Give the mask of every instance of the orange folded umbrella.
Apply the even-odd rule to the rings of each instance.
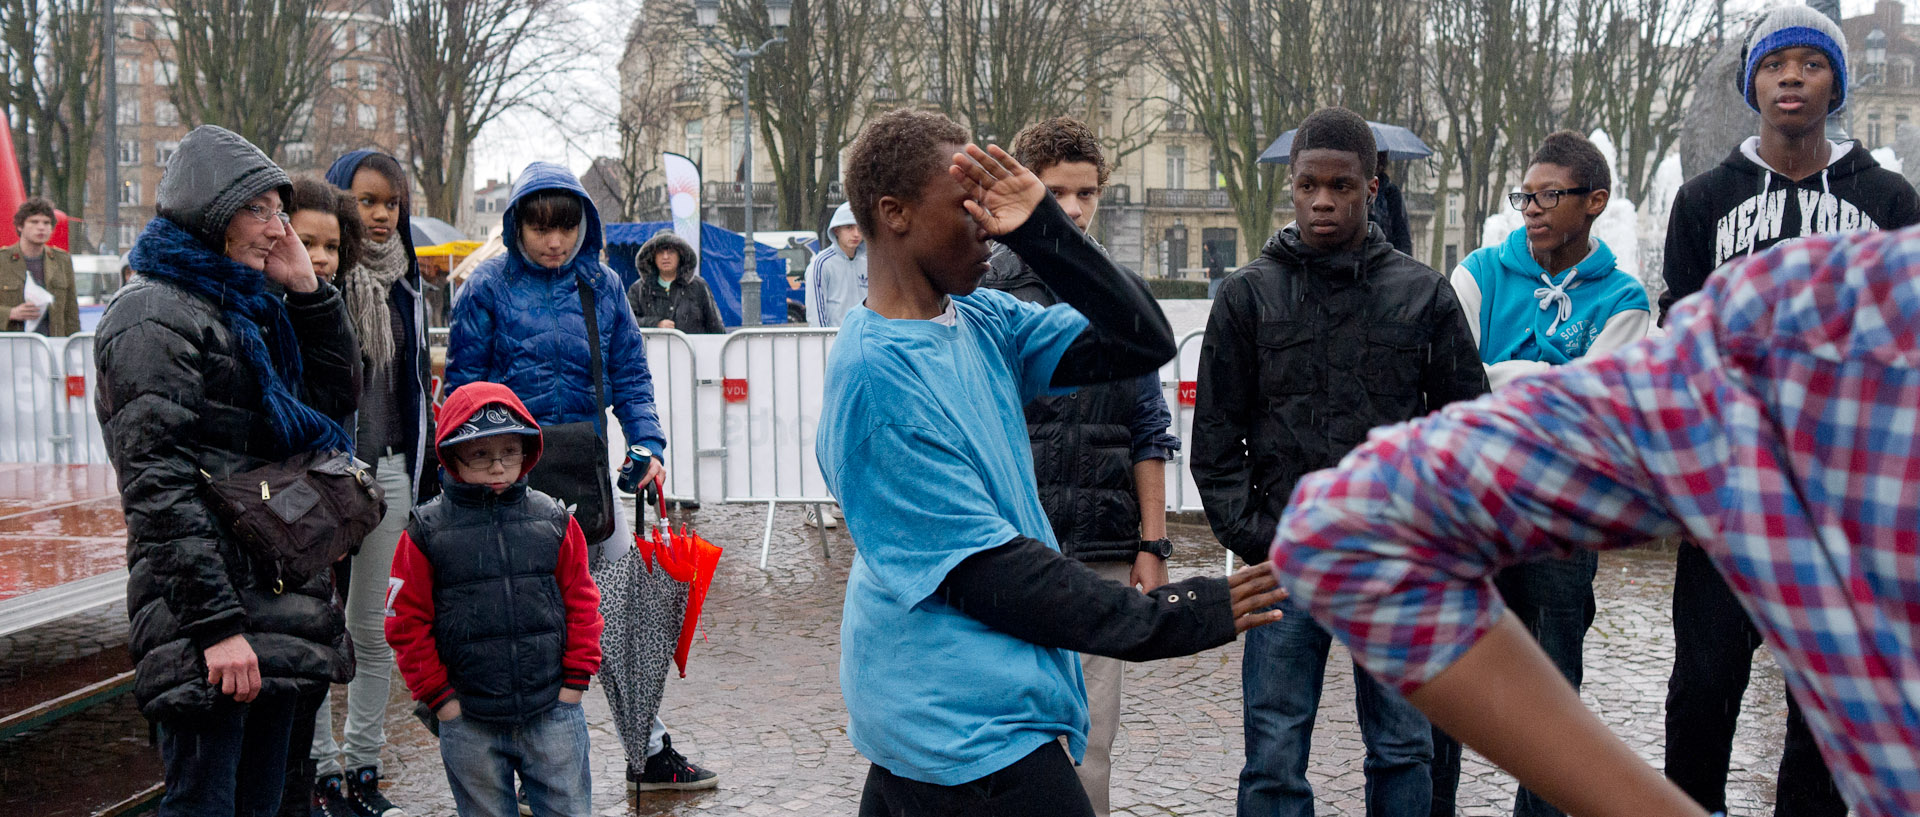
[[[674,580],[689,584],[689,593],[674,658],[682,678],[686,676],[686,666],[698,619],[724,549],[706,540],[684,524],[676,531],[665,520],[665,500],[661,491],[659,523],[653,532],[655,543],[649,550],[657,556],[659,564]]]

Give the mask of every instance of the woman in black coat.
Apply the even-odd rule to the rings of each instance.
[[[715,300],[703,278],[697,274],[699,258],[689,243],[669,230],[662,230],[647,241],[636,254],[636,266],[640,278],[628,289],[628,300],[639,325],[644,328],[672,328],[688,334],[718,334],[726,331]]]
[[[202,497],[203,478],[218,479],[305,451],[351,448],[341,424],[356,408],[358,352],[338,290],[318,278],[283,209],[292,191],[287,175],[245,139],[218,127],[202,126],[183,139],[158,189],[157,213],[133,247],[129,262],[142,274],[120,292],[101,320],[95,342],[99,376],[96,407],[118,480],[128,534],[130,653],[136,665],[135,697],[159,734],[167,785],[159,815],[273,815],[279,802],[296,696],[352,677],[342,617],[332,603],[331,578],[325,571],[301,587],[276,587],[248,557]]]

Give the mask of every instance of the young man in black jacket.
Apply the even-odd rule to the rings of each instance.
[[[1263,560],[1294,484],[1308,472],[1334,465],[1376,426],[1409,420],[1448,403],[1481,395],[1488,388],[1468,322],[1449,284],[1439,273],[1394,250],[1382,230],[1368,223],[1368,205],[1377,191],[1375,142],[1365,120],[1343,107],[1317,110],[1298,128],[1289,165],[1296,222],[1276,233],[1253,263],[1228,277],[1214,302],[1201,355],[1191,465],[1212,529],[1224,545],[1250,563]],[[1244,664],[1246,765],[1239,778],[1240,816],[1312,815],[1313,795],[1304,773],[1331,636],[1306,615],[1283,603],[1282,623],[1249,634]],[[1429,808],[1432,747],[1428,722],[1398,694],[1356,669],[1356,691],[1364,741],[1369,815],[1425,814]]]
[[[1166,560],[1173,548],[1166,534],[1165,463],[1181,441],[1168,432],[1171,419],[1156,370],[1135,378],[1084,386],[1067,395],[1035,397],[1024,409],[1041,501],[1062,553],[1084,563],[1109,582],[1146,591],[1168,583]],[[1087,231],[1097,210],[1109,170],[1096,135],[1083,123],[1063,115],[1024,128],[1014,139],[1013,156],[1036,175],[1078,230]],[[1118,730],[1124,662],[1103,655],[1081,654],[1090,720],[1085,757],[1076,770],[1098,816],[1108,815],[1112,746]],[[1007,245],[997,244],[982,286],[1007,292],[1024,301],[1050,307],[1061,300],[1041,276]],[[1118,274],[1131,274],[1115,265]]]
[[[1822,233],[1899,228],[1920,222],[1920,197],[1902,176],[1879,166],[1860,142],[1834,143],[1825,137],[1826,121],[1847,102],[1846,37],[1830,19],[1806,6],[1785,6],[1769,12],[1750,35],[1741,79],[1746,100],[1760,115],[1760,130],[1734,150],[1719,166],[1686,182],[1674,198],[1665,246],[1666,293],[1660,299],[1662,320],[1672,304],[1701,290],[1708,276],[1723,265],[1793,238]],[[1754,653],[1763,639],[1729,587],[1697,545],[1683,541],[1678,554],[1673,603],[1675,658],[1666,702],[1665,774],[1708,811],[1723,810],[1732,740]],[[1843,815],[1847,810],[1793,697],[1789,695],[1787,727],[1777,786],[1776,816]]]
[[[639,276],[628,292],[628,301],[640,327],[675,329],[688,334],[721,334],[726,329],[708,284],[698,273],[699,255],[687,241],[667,228],[650,237],[636,253],[635,260]]]

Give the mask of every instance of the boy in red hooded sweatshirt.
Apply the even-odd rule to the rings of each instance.
[[[438,719],[441,753],[458,812],[464,817],[514,817],[518,812],[513,784],[517,772],[534,813],[580,817],[590,814],[589,742],[580,700],[601,663],[599,593],[587,570],[587,547],[581,530],[561,503],[527,486],[525,476],[540,456],[540,427],[510,388],[478,381],[457,389],[440,410],[435,447],[443,469],[443,494],[417,507],[399,544],[389,588],[386,632],[409,690]]]

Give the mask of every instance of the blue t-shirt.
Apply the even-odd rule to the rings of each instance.
[[[1088,719],[1078,656],[1070,651],[1042,647],[996,631],[951,607],[935,593],[949,571],[967,557],[1024,536],[1058,547],[1038,497],[1022,405],[1037,395],[1061,392],[1048,385],[1059,359],[1088,321],[1065,304],[1043,309],[998,291],[982,290],[954,300],[955,326],[920,320],[889,320],[862,306],[852,310],[835,343],[828,366],[817,454],[827,485],[839,501],[858,550],[848,581],[843,613],[840,682],[850,718],[849,738],[863,756],[902,778],[953,786],[996,772],[1063,734],[1076,761],[1083,752]]]

